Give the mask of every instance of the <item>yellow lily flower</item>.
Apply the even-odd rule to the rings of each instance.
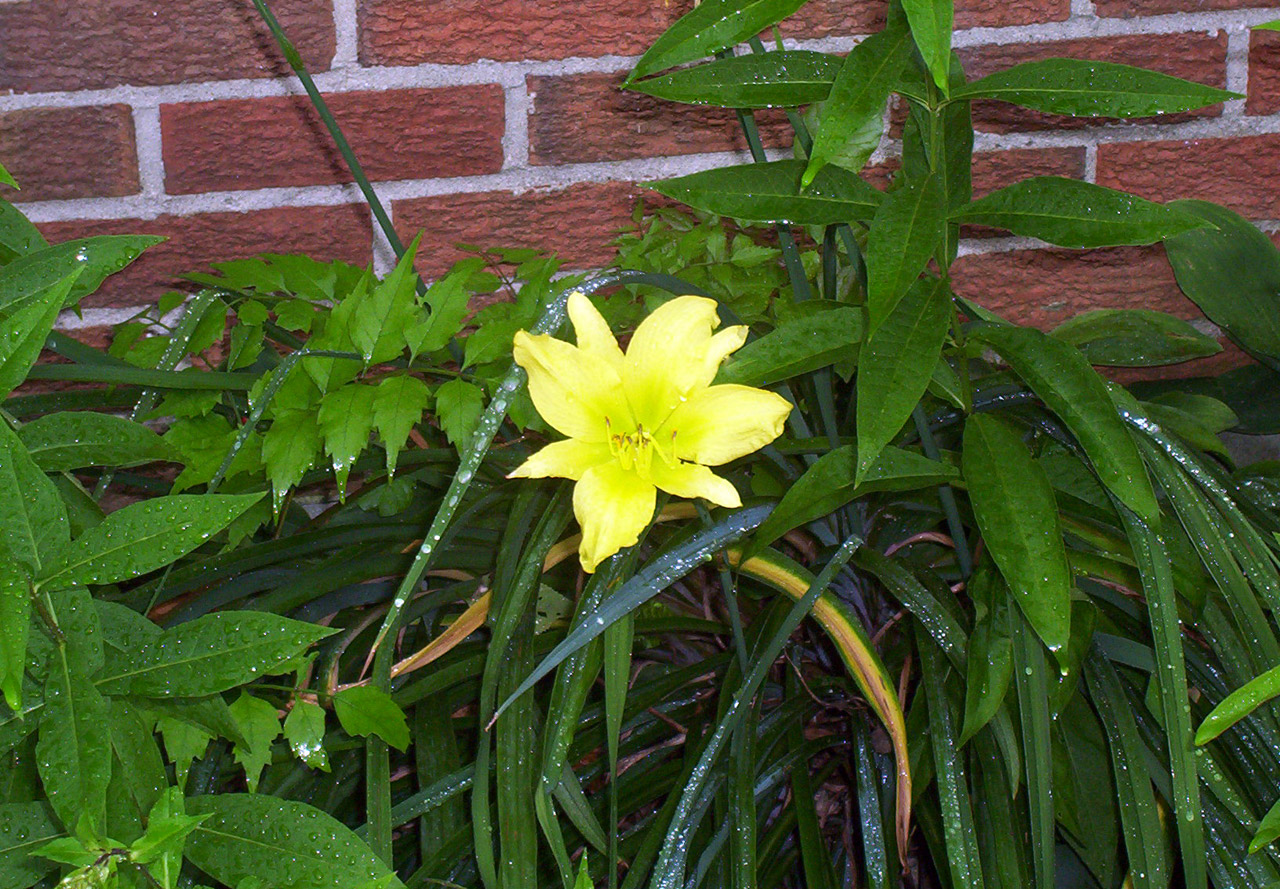
[[[713,333],[719,322],[715,301],[695,296],[680,296],[662,305],[638,326],[624,355],[605,320],[584,294],[574,291],[568,299],[568,312],[577,337],[577,346],[548,336],[518,332],[514,339],[514,359],[528,374],[530,396],[544,421],[568,438],[545,446],[508,477],[557,477],[575,480],[573,511],[583,531],[579,554],[584,571],[593,572],[599,563],[623,548],[635,544],[654,513],[657,488],[680,498],[702,498],[726,508],[742,505],[735,487],[709,469],[758,450],[779,436],[792,406],[778,394],[743,385],[711,385],[722,361],[746,341],[747,327],[735,326]]]

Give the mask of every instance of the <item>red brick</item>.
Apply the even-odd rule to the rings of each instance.
[[[170,239],[151,248],[125,270],[109,278],[99,290],[84,300],[84,306],[132,306],[156,301],[164,291],[179,285],[179,276],[194,271],[207,271],[209,263],[247,257],[264,252],[280,253],[301,252],[320,260],[342,260],[363,265],[371,260],[371,224],[367,210],[361,205],[277,208],[243,213],[223,212],[183,216],[166,215],[151,219],[80,220],[40,224],[40,230],[53,242],[102,234],[156,234]]]
[[[974,80],[1021,63],[1055,57],[1117,62],[1146,68],[1219,88],[1225,88],[1226,34],[1220,31],[1215,34],[1189,33],[1158,35],[1129,35],[1038,43],[974,47],[960,51],[968,79]],[[1001,132],[1047,129],[1079,129],[1103,122],[1114,125],[1133,121],[1093,118],[1078,118],[1040,113],[1002,102],[976,101],[973,106],[974,126],[979,130]],[[1221,114],[1221,104],[1188,112],[1134,120],[1138,122],[1175,123],[1198,117],[1212,117]]]
[[[425,230],[423,241],[433,249],[420,251],[420,269],[428,276],[438,275],[466,253],[451,246],[461,241],[485,247],[524,247],[551,251],[561,258],[567,268],[585,268],[605,265],[616,255],[609,242],[630,225],[630,216],[637,197],[645,196],[646,206],[661,202],[654,193],[640,189],[628,182],[581,183],[557,190],[538,189],[521,193],[495,192],[450,195],[396,201],[393,208],[398,231],[405,240]]]
[[[249,0],[163,0],[154,3],[135,0],[29,0],[0,6],[0,90],[23,92],[101,88],[123,84],[146,85],[220,79],[282,76],[290,71]],[[335,44],[331,4],[307,0],[278,0],[271,5],[311,71],[329,68]]]
[[[592,73],[566,76],[532,76],[527,79],[532,108],[529,120],[530,161],[534,166],[620,160],[634,158],[747,149],[736,114],[728,110],[673,103],[618,88],[624,74]],[[756,112],[764,145],[771,147],[791,145],[792,132],[782,111]]]
[[[411,65],[426,63],[463,64],[484,58],[504,61],[641,54],[694,3],[690,0],[492,0],[438,0],[432,4],[416,0],[362,0],[359,11],[361,61],[366,64]],[[863,34],[882,28],[887,4],[882,0],[813,0],[781,25],[784,35],[798,37]],[[999,26],[1066,20],[1070,11],[1070,0],[958,0],[956,12],[956,27]]]
[[[22,201],[119,196],[137,193],[140,187],[132,115],[126,104],[93,107],[32,109],[0,113],[0,160],[20,184],[20,192],[0,185],[0,196],[11,201]]]
[[[350,175],[322,123],[305,97],[275,97],[160,106],[167,191],[174,194],[284,186],[313,185],[352,181]],[[370,178],[376,181],[474,175],[496,172],[503,163],[504,95],[499,85],[484,84],[449,88],[337,93],[326,100]]]
[[[1246,103],[1246,113],[1253,115],[1273,114],[1280,110],[1280,32],[1268,31],[1253,31],[1250,35],[1250,44],[1248,66],[1248,93]]]
[[[1193,198],[1215,201],[1253,218],[1275,218],[1280,215],[1280,134],[1217,139],[1116,143],[1098,145],[1097,180],[1100,184],[1133,192],[1153,200],[1164,201],[1180,198]]]
[[[1095,0],[1095,8],[1098,15],[1104,16],[1129,18],[1170,13],[1188,13],[1238,9],[1243,8],[1260,8],[1280,6],[1280,0]]]

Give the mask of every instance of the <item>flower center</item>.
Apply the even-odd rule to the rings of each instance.
[[[639,423],[632,432],[615,432],[611,420],[606,416],[607,437],[611,455],[618,460],[623,469],[636,471],[643,479],[648,477],[655,452],[664,463],[671,464],[675,463],[673,451],[676,433],[672,431],[670,444],[666,449]]]

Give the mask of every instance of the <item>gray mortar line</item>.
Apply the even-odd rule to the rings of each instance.
[[[149,200],[155,200],[161,197],[164,191],[164,163],[163,159],[159,110],[157,106],[140,106],[132,108],[134,122],[136,151],[139,171],[140,196]]]
[[[526,79],[521,78],[518,82],[504,87],[504,104],[505,126],[502,142],[503,150],[503,170],[528,168],[530,158],[528,121],[534,107],[535,96],[528,91]]]
[[[335,52],[332,62],[332,69],[341,70],[358,66],[358,23],[357,0],[333,0],[333,17],[335,28]]]
[[[1250,32],[1246,30],[1233,30],[1228,33],[1228,39],[1226,61],[1226,89],[1247,96],[1248,90],[1248,77]],[[1239,117],[1245,114],[1245,98],[1224,102],[1224,115]]]

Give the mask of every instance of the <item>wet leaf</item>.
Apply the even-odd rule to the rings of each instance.
[[[784,50],[721,58],[702,65],[677,70],[663,76],[626,83],[626,88],[665,100],[692,104],[739,108],[795,107],[825,100],[841,67],[840,58],[825,53],[801,50]]]
[[[376,735],[398,750],[407,750],[409,743],[409,733],[405,714],[386,693],[372,686],[353,686],[338,693],[333,699],[335,712],[344,729],[352,736],[361,737]]]
[[[105,413],[62,411],[40,417],[22,426],[17,433],[28,449],[34,461],[46,472],[57,472],[93,466],[127,467],[157,461],[177,461],[181,459],[177,451],[156,433],[142,424]]]
[[[637,62],[628,79],[633,79],[674,67],[679,64],[712,55],[737,44],[789,16],[802,6],[806,0],[704,0],[677,21],[655,41]]]

